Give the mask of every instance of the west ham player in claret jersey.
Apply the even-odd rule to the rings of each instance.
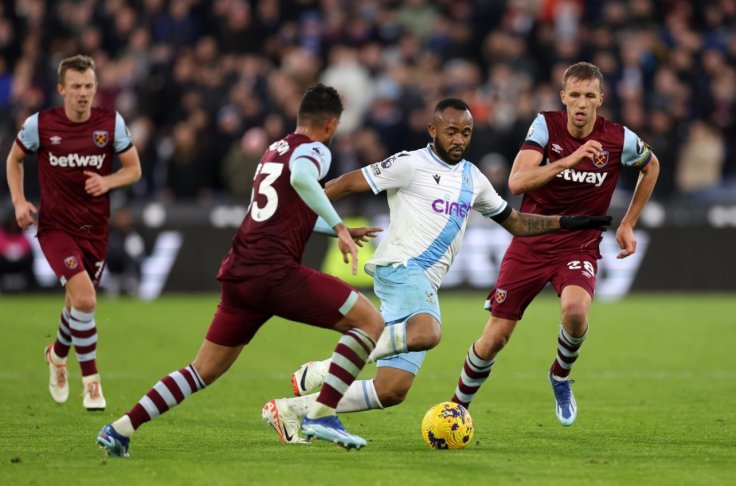
[[[639,179],[628,209],[615,234],[621,250],[617,258],[624,258],[636,252],[636,240],[633,230],[646,203],[650,198],[659,173],[659,163],[651,148],[626,127],[597,116],[597,109],[603,102],[603,77],[596,65],[579,61],[564,72],[561,97],[566,110],[540,113],[533,122],[514,162],[509,179],[509,187],[514,194],[524,194],[520,210],[540,214],[568,214],[580,212],[600,216],[607,212],[620,172],[624,167],[639,170]],[[486,304],[492,314],[481,336],[469,349],[452,401],[468,406],[481,385],[489,376],[497,355],[508,341],[517,323],[532,300],[549,281],[560,297],[561,319],[556,355],[548,375],[554,393],[556,417],[563,426],[573,425],[577,415],[577,407],[568,378],[587,333],[589,309],[594,295],[601,230],[589,230],[578,232],[563,232],[522,239],[514,237],[503,259],[496,285],[489,295]]]
[[[374,379],[356,380],[348,389],[338,406],[338,412],[353,412],[391,407],[402,403],[409,391],[429,349],[435,347],[441,340],[441,320],[438,290],[460,247],[471,208],[497,222],[514,235],[526,236],[558,231],[562,228],[575,229],[599,228],[610,223],[610,217],[539,215],[516,212],[496,192],[489,181],[473,163],[463,159],[472,137],[473,118],[467,103],[457,98],[447,98],[437,103],[427,132],[433,142],[418,150],[404,151],[333,180],[326,185],[326,192],[332,200],[352,193],[371,191],[376,194],[386,191],[390,215],[389,229],[372,258],[366,263],[366,271],[373,276],[375,293],[381,301],[381,312],[388,323],[368,361],[376,361],[377,371]],[[270,400],[264,408],[264,415],[282,437],[289,436],[298,442],[298,418],[307,413],[318,395],[305,395],[325,380],[329,369],[329,360],[305,363],[292,376],[292,384],[297,397]],[[279,413],[271,416],[266,411],[276,409]]]
[[[35,223],[34,214],[38,213],[38,240],[49,264],[65,288],[65,304],[61,315],[55,342],[46,347],[45,355],[50,371],[49,390],[54,401],[64,404],[69,396],[66,361],[70,348],[74,346],[82,372],[83,388],[83,406],[88,410],[103,410],[106,405],[96,364],[97,331],[95,321],[96,291],[105,263],[108,242],[109,190],[136,182],[141,176],[140,160],[123,118],[117,112],[92,106],[97,86],[94,61],[86,56],[78,55],[61,61],[58,68],[58,91],[64,100],[63,107],[48,109],[34,114],[25,121],[7,158],[7,177],[18,224],[24,229]],[[39,208],[25,198],[23,186],[23,160],[30,153],[36,153],[41,193]],[[116,172],[112,172],[113,158],[116,154],[122,167]]]
[[[384,320],[369,300],[341,280],[303,266],[301,262],[306,243],[313,229],[338,236],[338,245],[346,263],[352,263],[353,274],[357,272],[357,249],[353,238],[360,242],[367,236],[373,236],[380,228],[347,229],[326,196],[319,182],[328,172],[332,156],[327,146],[335,134],[343,108],[340,97],[334,88],[318,85],[306,91],[299,108],[296,131],[271,145],[261,158],[256,170],[250,207],[217,274],[221,284],[221,298],[203,344],[193,362],[163,378],[126,414],[100,431],[97,442],[110,455],[124,457],[128,455],[129,438],[138,427],[174,407],[193,393],[212,383],[227,370],[263,324],[273,316],[338,331],[342,334],[335,349],[325,384],[302,424],[305,435],[333,442],[347,448],[360,448],[366,445],[365,440],[346,431],[337,417],[335,410],[340,399],[362,368],[384,326]],[[292,437],[283,436],[282,441],[293,441]]]

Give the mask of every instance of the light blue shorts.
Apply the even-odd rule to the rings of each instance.
[[[441,323],[441,317],[437,292],[421,267],[410,263],[408,267],[403,265],[391,266],[377,266],[374,275],[374,291],[381,302],[381,312],[388,326],[403,322],[415,315],[425,313],[432,315]],[[423,362],[427,351],[414,351],[400,354],[377,360],[377,367],[387,366],[400,369],[416,375]]]

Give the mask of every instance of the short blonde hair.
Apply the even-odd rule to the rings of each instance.
[[[95,70],[95,62],[91,57],[84,55],[77,55],[63,59],[58,66],[58,82],[63,85],[66,73],[69,69],[83,73],[89,69]]]

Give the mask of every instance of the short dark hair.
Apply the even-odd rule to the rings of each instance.
[[[298,122],[303,123],[323,123],[330,117],[340,117],[343,110],[343,105],[339,94],[335,88],[321,84],[317,84],[306,91],[301,102],[298,112]]]
[[[568,80],[572,78],[580,80],[589,80],[598,79],[602,90],[603,86],[603,75],[599,68],[594,64],[587,62],[578,62],[568,67],[563,75],[562,86],[564,89]]]
[[[470,111],[469,105],[462,100],[458,98],[445,98],[438,102],[435,107],[434,112],[439,113],[443,112],[446,108],[452,108],[461,111]]]
[[[69,69],[83,73],[89,69],[95,70],[95,62],[91,57],[84,55],[77,55],[63,59],[58,66],[58,82],[63,85],[66,73]]]

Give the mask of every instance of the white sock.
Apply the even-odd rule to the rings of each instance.
[[[126,437],[130,437],[134,431],[131,421],[127,414],[123,416],[111,424],[116,431],[120,434]]]
[[[340,401],[336,410],[338,413],[355,412],[374,409],[382,409],[384,408],[379,399],[376,392],[373,380],[356,380],[350,386]],[[300,416],[305,416],[316,401],[318,393],[308,395],[299,397],[288,398],[289,405]]]
[[[337,412],[355,412],[374,409],[384,409],[377,395],[373,380],[356,380],[350,386],[340,401],[337,408]]]
[[[287,398],[288,405],[296,412],[299,417],[303,417],[307,415],[311,406],[316,400],[318,393],[303,396],[291,397]]]
[[[407,330],[407,323],[404,321],[392,325],[388,325],[381,334],[374,349],[369,356],[366,362],[371,363],[385,357],[407,352],[408,350],[406,338]]]

